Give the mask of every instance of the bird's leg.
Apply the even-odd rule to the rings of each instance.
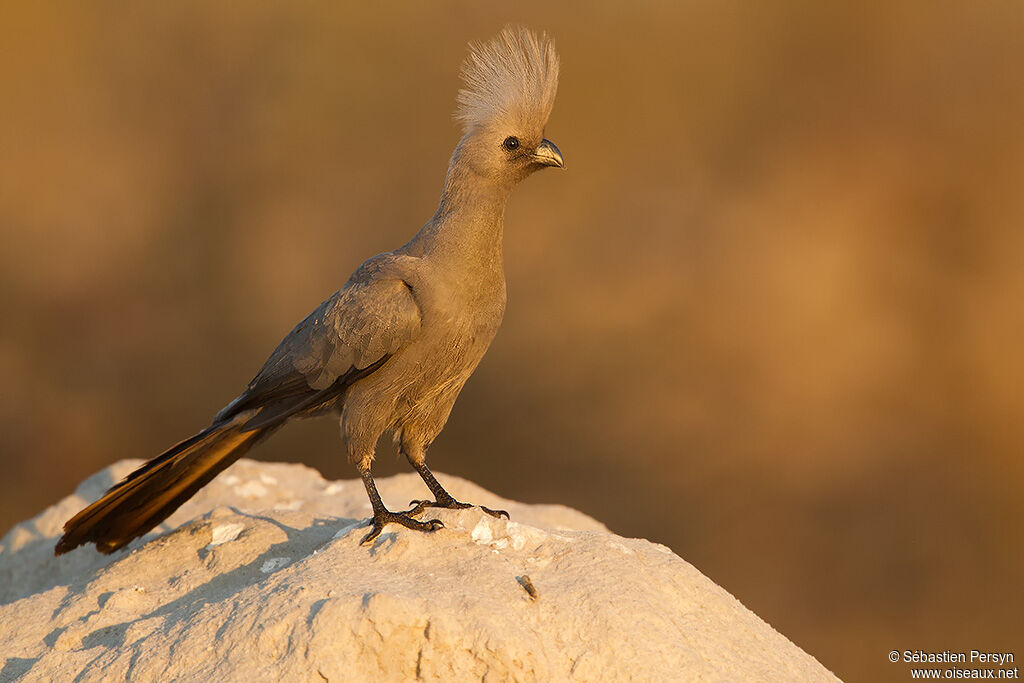
[[[415,506],[405,513],[410,516],[415,516],[422,513],[425,508],[465,509],[475,506],[467,503],[459,502],[446,491],[436,479],[422,460],[418,462],[411,458],[407,458],[420,475],[427,486],[435,497],[435,501],[423,500],[413,500],[410,504]],[[503,510],[493,510],[485,507],[479,506],[485,513],[497,518],[503,517],[509,519],[509,514]]]
[[[372,529],[359,543],[365,544],[377,538],[387,523],[396,523],[411,529],[421,531],[436,531],[444,526],[440,520],[434,519],[424,522],[414,519],[407,513],[398,513],[390,511],[385,507],[378,492],[369,469],[360,467],[360,473],[362,478],[373,509]]]

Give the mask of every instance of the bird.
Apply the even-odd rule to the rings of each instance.
[[[444,527],[440,519],[417,520],[428,508],[466,509],[473,506],[449,495],[426,465],[427,450],[446,423],[459,394],[497,334],[507,305],[503,253],[504,211],[512,189],[537,170],[565,165],[560,149],[544,135],[558,86],[559,57],[550,35],[519,26],[505,26],[492,40],[470,44],[462,69],[455,114],[463,132],[450,158],[437,210],[403,247],[368,258],[345,283],[286,335],[245,390],[220,411],[208,427],[139,467],[68,521],[55,548],[56,556],[92,542],[100,553],[110,554],[153,529],[233,462],[293,419],[330,415],[338,419],[346,452],[363,481],[373,511],[361,544],[374,542],[388,523],[427,533]],[[383,504],[371,474],[377,440],[388,433],[434,497],[410,502],[410,510],[392,511]],[[507,511],[482,508],[489,515],[508,518]]]

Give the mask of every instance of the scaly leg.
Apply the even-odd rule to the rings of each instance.
[[[359,543],[364,544],[372,541],[378,537],[386,524],[391,523],[399,524],[413,530],[429,532],[436,531],[444,526],[440,520],[434,519],[424,522],[414,519],[407,513],[398,513],[390,511],[385,507],[377,490],[371,474],[368,467],[364,472],[361,467],[360,473],[362,478],[373,509],[372,529]]]
[[[410,504],[415,506],[404,513],[412,517],[422,513],[427,508],[465,509],[476,506],[471,504],[459,502],[454,498],[443,488],[423,462],[416,462],[411,458],[409,458],[410,463],[417,471],[427,486],[435,497],[436,501],[420,500],[413,500]],[[494,510],[481,506],[481,510],[490,515],[497,518],[503,517],[509,519],[509,514],[503,510]]]

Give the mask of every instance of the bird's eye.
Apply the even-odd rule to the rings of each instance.
[[[504,140],[503,145],[505,149],[509,151],[513,151],[519,148],[520,142],[517,137],[511,136]]]

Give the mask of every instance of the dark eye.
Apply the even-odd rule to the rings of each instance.
[[[503,145],[505,149],[509,151],[513,151],[519,148],[520,142],[517,137],[511,136],[504,140]]]

